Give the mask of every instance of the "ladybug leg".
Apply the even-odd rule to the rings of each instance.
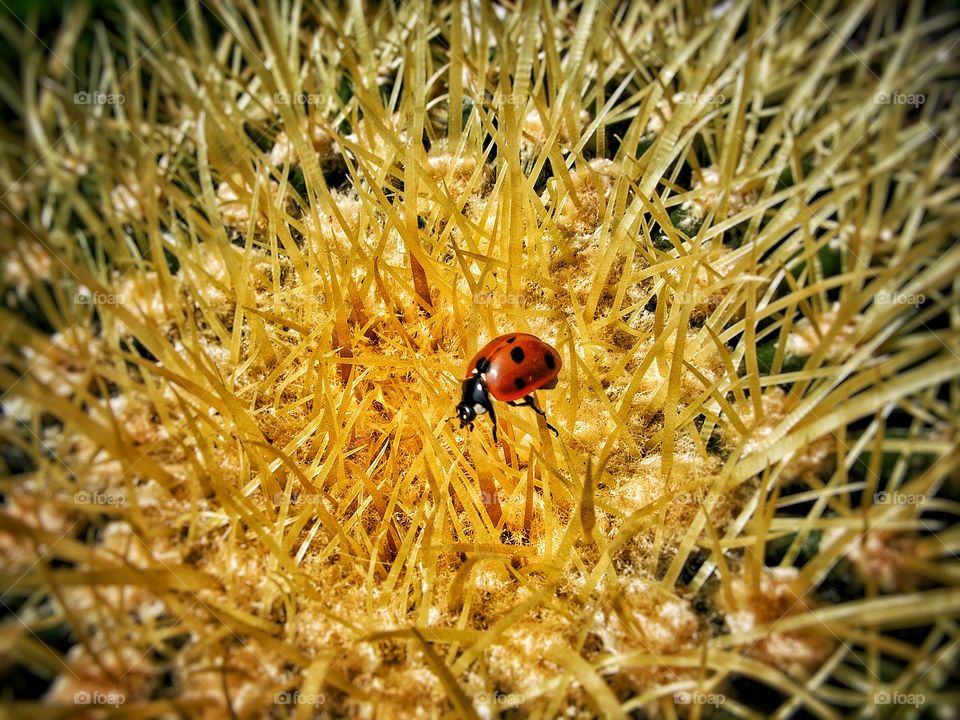
[[[487,405],[487,411],[490,417],[492,425],[492,431],[494,443],[496,444],[498,443],[497,434],[497,422],[495,413],[492,402]]]
[[[532,395],[528,395],[524,397],[523,402],[509,401],[508,404],[512,406],[519,407],[529,406],[538,414],[546,419],[546,415],[544,411],[537,406]],[[557,436],[559,436],[557,429],[547,421],[547,427]]]

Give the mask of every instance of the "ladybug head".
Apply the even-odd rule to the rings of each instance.
[[[486,412],[490,405],[490,398],[481,377],[475,376],[463,380],[461,401],[456,407],[457,416],[461,423],[461,428],[469,426],[471,430],[478,412]]]
[[[457,415],[461,423],[461,429],[469,425],[472,429],[473,422],[476,417],[476,413],[473,407],[465,403],[461,402],[456,406]]]

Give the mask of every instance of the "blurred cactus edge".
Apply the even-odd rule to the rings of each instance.
[[[956,718],[960,703],[960,158],[960,12],[954,2],[487,0],[392,2],[301,0],[4,0],[0,15],[0,718],[538,718]],[[560,355],[558,380],[532,393],[543,414],[495,400],[497,438],[488,412],[464,428],[456,415],[469,360],[494,337],[532,333]]]

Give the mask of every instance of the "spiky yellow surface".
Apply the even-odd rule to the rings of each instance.
[[[0,152],[3,243],[2,480],[3,676],[53,681],[35,700],[11,686],[12,708],[37,718],[90,705],[143,717],[176,712],[213,717],[625,717],[633,712],[786,716],[801,707],[821,717],[911,698],[942,706],[958,648],[956,478],[960,380],[960,246],[956,245],[960,113],[946,81],[957,61],[956,18],[865,3],[785,7],[729,2],[703,14],[675,3],[608,5],[414,5],[376,10],[191,4],[177,26],[131,8],[99,35],[81,5],[65,18],[49,52],[29,43],[19,80],[0,84],[13,113]],[[511,330],[533,332],[556,346],[564,361],[558,389],[538,394],[560,437],[529,411],[499,407],[502,444],[493,444],[486,417],[471,434],[449,421],[466,361],[485,340]],[[23,45],[15,17],[0,29]]]

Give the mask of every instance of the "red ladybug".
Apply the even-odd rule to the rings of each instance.
[[[456,409],[462,428],[467,426],[471,430],[478,414],[489,413],[493,428],[493,439],[497,443],[497,428],[495,412],[490,396],[514,406],[529,406],[545,418],[545,413],[536,405],[531,393],[538,389],[550,389],[555,387],[562,363],[558,351],[532,334],[522,333],[510,333],[495,338],[478,351],[467,366],[467,377],[462,384],[462,398]],[[557,429],[547,422],[548,428],[558,435]],[[515,402],[522,397],[524,402]]]

